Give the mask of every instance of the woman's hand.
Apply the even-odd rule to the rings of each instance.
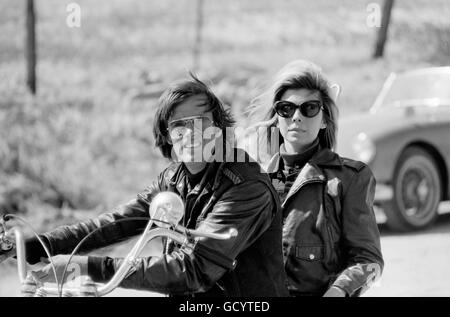
[[[65,282],[74,281],[82,276],[86,276],[88,272],[88,256],[73,256],[67,269],[65,276]],[[53,268],[49,260],[47,258],[46,262],[49,263],[41,269],[37,271],[32,272],[33,276],[39,281],[43,283],[56,283]],[[56,270],[56,274],[58,278],[58,282],[61,283],[63,271],[66,266],[70,256],[68,255],[58,255],[51,258]]]
[[[333,286],[331,286],[323,296],[324,297],[346,297],[346,292],[341,289],[337,287]]]

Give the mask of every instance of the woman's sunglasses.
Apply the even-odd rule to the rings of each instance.
[[[321,102],[317,100],[313,100],[307,101],[299,105],[289,101],[285,101],[277,101],[274,105],[274,109],[278,115],[284,118],[289,118],[293,117],[296,109],[299,108],[301,113],[304,117],[311,118],[316,116],[320,111],[324,109]]]

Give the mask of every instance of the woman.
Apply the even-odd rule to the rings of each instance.
[[[283,242],[285,266],[288,277],[288,286],[292,296],[358,296],[364,291],[380,276],[383,266],[379,233],[373,211],[375,180],[369,167],[361,162],[343,158],[333,152],[337,127],[337,108],[332,97],[332,89],[318,67],[312,63],[305,61],[295,61],[285,66],[277,75],[273,84],[267,92],[253,101],[252,108],[255,113],[264,113],[265,121],[260,124],[271,128],[275,127],[279,129],[279,140],[273,140],[273,133],[266,133],[269,143],[279,141],[279,152],[274,155],[267,165],[267,170],[282,201],[284,222],[283,233]]]

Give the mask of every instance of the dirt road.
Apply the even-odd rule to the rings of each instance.
[[[367,296],[450,296],[450,274],[447,273],[450,266],[450,214],[445,214],[440,216],[437,222],[432,228],[415,233],[401,234],[396,234],[389,231],[383,226],[380,226],[382,237],[382,249],[386,265],[384,272],[379,284],[375,286],[364,295]]]
[[[386,264],[383,275],[379,283],[371,288],[364,296],[450,296],[450,275],[448,271],[450,264],[450,214],[441,215],[436,224],[431,228],[420,232],[404,234],[396,234],[389,231],[382,225],[380,227],[382,235],[382,248]],[[18,296],[20,288],[15,269],[11,263],[1,263],[0,268],[0,296]],[[110,294],[110,296],[162,296],[158,294],[119,289]]]

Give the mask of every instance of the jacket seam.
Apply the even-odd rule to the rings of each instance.
[[[354,173],[350,180],[350,182],[349,182],[347,187],[345,191],[345,193],[343,193],[343,197],[341,198],[345,198],[347,196],[348,192],[350,189],[357,175],[358,177],[359,173],[360,172],[355,172],[357,173]]]

